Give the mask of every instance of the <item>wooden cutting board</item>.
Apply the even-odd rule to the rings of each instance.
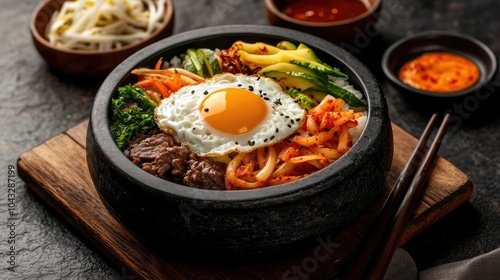
[[[318,237],[317,244],[283,257],[242,263],[194,263],[179,259],[172,255],[155,253],[144,245],[112,217],[105,209],[96,192],[87,167],[85,147],[86,129],[89,121],[85,121],[80,124],[32,149],[21,154],[18,160],[19,175],[37,195],[94,244],[108,258],[114,263],[124,276],[132,275],[142,279],[321,279],[337,277],[359,243],[361,238],[385,199],[387,192],[351,227],[338,234]],[[467,175],[440,156],[436,162],[420,204],[413,219],[404,234],[401,244],[403,244],[469,199],[472,193],[472,184]],[[388,191],[403,167],[417,142],[415,138],[393,124],[394,144],[394,157],[386,189]]]

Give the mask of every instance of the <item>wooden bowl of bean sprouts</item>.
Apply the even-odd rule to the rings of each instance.
[[[122,0],[111,1],[101,0],[44,0],[33,12],[30,21],[30,28],[34,45],[41,56],[54,71],[70,76],[94,78],[102,78],[108,75],[118,64],[137,51],[172,34],[174,22],[174,7],[171,0],[155,0],[151,1],[137,0],[126,1]]]

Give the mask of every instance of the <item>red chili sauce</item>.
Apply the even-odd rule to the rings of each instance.
[[[282,11],[288,16],[299,20],[313,22],[331,22],[340,21],[355,17],[367,11],[369,9],[362,0],[297,0],[293,1],[287,1]]]
[[[480,76],[480,72],[477,66],[470,60],[462,56],[445,52],[428,52],[410,61],[403,65],[399,72],[399,79],[404,83],[418,89],[433,92],[456,92],[467,88],[475,84],[478,80]]]

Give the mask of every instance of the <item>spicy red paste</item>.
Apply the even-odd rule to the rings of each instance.
[[[433,92],[454,92],[463,90],[475,84],[479,78],[480,74],[479,68],[471,60],[459,55],[446,52],[428,52],[410,61],[403,65],[399,72],[399,79],[406,84],[418,89]]]

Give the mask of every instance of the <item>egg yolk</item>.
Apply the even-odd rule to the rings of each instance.
[[[202,118],[206,124],[214,129],[227,134],[234,135],[239,135],[247,133],[255,128],[266,118],[268,107],[262,98],[250,91],[242,88],[224,88],[210,93],[202,102],[199,109]]]

